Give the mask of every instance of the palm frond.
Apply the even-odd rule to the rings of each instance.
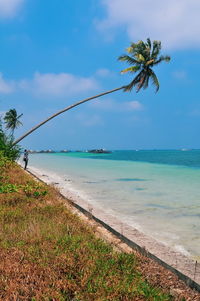
[[[156,88],[156,93],[159,89],[159,83],[158,79],[156,75],[153,71],[152,68],[156,65],[163,61],[167,62],[171,61],[169,56],[159,56],[161,48],[161,42],[156,40],[152,42],[148,37],[147,42],[139,41],[136,43],[131,43],[130,47],[126,49],[129,55],[123,55],[118,58],[120,61],[124,61],[128,63],[128,64],[132,66],[121,71],[121,73],[125,73],[129,72],[134,73],[138,71],[139,72],[136,76],[128,85],[124,87],[124,91],[131,91],[135,85],[137,93],[141,88],[145,89],[149,86],[149,81],[151,78],[152,83]]]
[[[139,71],[140,67],[141,66],[131,66],[131,67],[124,69],[119,73],[123,74],[129,72],[134,73],[138,71]]]
[[[138,54],[141,54],[145,59],[148,54],[149,56],[149,47],[147,47],[147,46],[143,41],[139,41],[136,43],[132,43],[130,47],[128,49],[127,47],[127,52],[137,59],[138,59]]]
[[[146,75],[145,80],[143,84],[143,89],[144,89],[148,88],[149,82],[149,77],[150,79],[149,75]]]
[[[147,38],[147,43],[146,43],[149,48],[151,49],[151,42],[150,38]]]
[[[154,63],[154,65],[156,65],[163,61],[168,62],[172,59],[171,58],[170,56],[160,56]]]
[[[171,59],[171,57],[169,56],[164,56],[163,59],[165,62],[169,62]]]
[[[152,82],[152,83],[155,87],[156,88],[156,92],[158,92],[160,85],[158,79],[156,75],[153,71],[154,70],[150,69],[150,78]]]
[[[15,128],[17,128],[22,125],[24,124],[20,121],[18,119],[16,122]]]
[[[134,51],[134,47],[131,46],[127,48],[126,51],[130,54],[132,54]]]
[[[154,63],[154,59],[152,59],[148,60],[145,64],[145,66],[153,65]]]
[[[127,62],[128,63],[131,65],[139,65],[140,63],[140,62],[133,58],[127,55],[122,55],[118,57],[118,60]]]
[[[137,47],[138,49],[143,50],[147,47],[146,46],[145,44],[141,39],[139,42],[138,40]]]
[[[138,85],[141,80],[142,77],[144,73],[143,69],[128,85],[124,87],[124,91],[130,91],[134,88],[133,87]],[[139,91],[137,88],[137,92]]]
[[[142,88],[144,88],[145,81],[147,76],[145,73],[143,73],[140,80],[137,85],[137,89],[136,92],[140,92],[138,91]]]
[[[139,43],[131,43],[130,47],[127,48],[127,50],[130,54],[131,53],[135,51],[135,48],[137,48],[137,44]]]
[[[145,56],[144,58],[143,54],[139,53],[135,55],[137,59],[141,64],[142,61],[142,64],[145,60]]]
[[[22,117],[23,115],[23,113],[21,114],[17,117],[18,119]]]
[[[153,41],[153,47],[151,57],[154,59],[156,59],[159,53],[160,53],[161,47],[161,42],[159,41]]]
[[[4,117],[4,120],[6,129],[10,129],[13,136],[13,134],[15,129],[19,127],[21,124],[22,126],[22,122],[19,120],[23,114],[17,115],[17,111],[15,109],[11,109],[7,112],[6,113]]]

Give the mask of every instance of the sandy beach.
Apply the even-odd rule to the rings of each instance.
[[[28,171],[36,177],[49,185],[54,185],[61,193],[64,197],[72,202],[76,208],[86,214],[88,214],[105,228],[115,235],[132,248],[133,248],[152,258],[177,274],[179,277],[192,286],[200,289],[200,264],[178,251],[175,251],[163,244],[157,241],[118,219],[113,215],[107,213],[97,206],[92,205],[91,203],[84,199],[80,193],[74,189],[73,184],[69,179],[61,177],[53,173],[49,173],[29,165]]]

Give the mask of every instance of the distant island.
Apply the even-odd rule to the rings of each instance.
[[[64,150],[57,151],[49,149],[47,150],[29,150],[29,153],[33,153],[31,154],[38,153],[61,153],[78,152],[90,153],[99,154],[105,154],[112,153],[112,152],[105,149],[95,149],[83,151],[84,150],[79,150],[73,151],[64,149]]]
[[[111,151],[108,151],[104,149],[92,149],[94,150],[89,150],[86,152],[99,154],[104,153],[111,153]]]

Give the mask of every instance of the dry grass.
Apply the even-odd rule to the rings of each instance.
[[[64,206],[57,191],[53,188],[35,181],[15,164],[5,162],[1,164],[0,205],[0,300],[33,300],[96,300],[150,300],[154,301],[173,300],[170,296],[164,293],[160,289],[150,286],[138,270],[136,257],[132,254],[118,253],[113,251],[112,247],[101,240],[96,238],[91,227],[87,227],[81,220]]]

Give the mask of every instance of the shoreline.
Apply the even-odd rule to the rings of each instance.
[[[187,283],[187,285],[200,291],[200,263],[198,263],[192,259],[177,251],[175,251],[161,243],[130,226],[98,207],[91,204],[82,198],[80,194],[74,189],[70,183],[70,180],[64,179],[58,175],[41,170],[30,165],[27,170],[29,172],[35,177],[49,185],[54,185],[60,192],[63,196],[71,202],[73,206],[86,215],[89,216],[106,229],[113,234],[123,242],[133,249],[154,260],[177,275],[182,280]]]
[[[93,206],[99,206],[108,213],[115,216],[121,221],[140,231],[176,251],[182,253],[187,257],[191,257],[195,261],[200,262],[199,250],[200,240],[199,235],[200,227],[199,212],[200,214],[199,200],[199,186],[198,179],[200,175],[200,169],[197,173],[192,169],[183,170],[176,166],[168,166],[157,164],[151,164],[140,162],[128,162],[117,160],[91,159],[79,157],[70,157],[63,155],[37,155],[30,158],[30,164],[34,167],[41,169],[48,174],[53,173],[67,180],[66,182],[73,193],[72,199],[78,195]]]

